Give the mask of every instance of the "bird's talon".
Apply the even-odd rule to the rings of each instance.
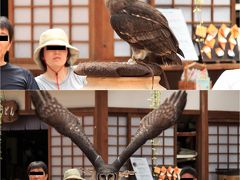
[[[127,63],[128,64],[133,65],[131,64],[136,64],[136,61],[131,58],[130,58]]]

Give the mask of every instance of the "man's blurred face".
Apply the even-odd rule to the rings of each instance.
[[[7,51],[9,51],[9,50],[11,46],[11,42],[10,42],[8,30],[5,28],[1,29],[0,30],[0,61],[3,61],[4,59],[4,57]]]
[[[32,169],[29,173],[29,180],[47,180],[48,176],[49,175],[45,174],[44,170],[41,168],[34,168],[36,169]]]

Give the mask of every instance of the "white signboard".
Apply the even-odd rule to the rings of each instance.
[[[146,158],[141,158],[131,157],[130,160],[137,180],[153,180],[152,174],[151,172],[147,161]]]
[[[196,61],[198,60],[198,56],[197,54],[194,46],[185,20],[182,11],[179,9],[158,9],[167,19],[170,27],[177,39],[179,43],[180,47],[180,48],[183,52],[186,58],[181,60]]]

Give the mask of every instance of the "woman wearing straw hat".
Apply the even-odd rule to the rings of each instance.
[[[41,34],[39,42],[39,46],[35,49],[34,54],[34,60],[41,69],[45,72],[39,76],[35,78],[37,82],[40,89],[43,90],[76,90],[82,88],[86,83],[86,76],[80,76],[75,74],[71,66],[72,62],[73,64],[79,56],[79,52],[78,49],[70,45],[68,38],[65,32],[61,29],[49,29]]]
[[[80,171],[79,173],[78,169],[69,169],[65,171],[64,176],[64,180],[84,180],[80,175]]]

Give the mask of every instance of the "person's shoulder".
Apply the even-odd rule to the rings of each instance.
[[[8,68],[14,70],[15,71],[19,71],[20,72],[29,74],[30,72],[30,71],[17,65],[8,63]]]
[[[52,90],[50,87],[51,82],[50,82],[45,78],[43,74],[40,75],[36,77],[35,76],[35,81],[36,81],[38,85],[40,90]]]
[[[50,84],[51,82],[46,79],[42,73],[41,75],[40,75],[36,77],[35,76],[35,81],[36,81],[40,88],[41,90],[41,87],[47,85],[45,84]]]
[[[67,79],[69,83],[74,84],[74,87],[78,86],[77,89],[81,88],[87,84],[86,76],[76,75],[78,74],[74,73],[74,69],[71,67],[69,67],[69,74]]]
[[[219,79],[223,80],[221,81],[226,81],[235,82],[235,81],[240,79],[240,69],[234,69],[232,70],[225,70],[221,75]]]
[[[81,84],[82,83],[86,84],[86,80],[87,76],[85,76],[79,75],[75,73],[73,68],[70,68],[70,76],[72,76],[79,80],[81,80]]]
[[[217,80],[212,89],[213,90],[238,90],[240,86],[240,69],[235,69],[233,70],[225,70],[220,76]]]
[[[224,76],[230,76],[235,75],[240,75],[240,69],[235,69],[231,70],[226,70],[221,74]],[[238,77],[239,76],[237,76],[237,77]]]
[[[73,76],[80,77],[87,77],[85,76],[79,75],[74,72],[74,68],[73,67],[69,67],[69,73],[71,76],[75,75]]]
[[[68,74],[68,78],[78,78],[81,76],[78,76],[78,75],[74,73],[74,69],[71,67],[68,68],[69,73]]]
[[[25,69],[19,66],[14,64],[8,63],[7,66],[8,68],[15,69]]]
[[[35,77],[35,80],[41,80],[45,79],[43,74],[39,74],[41,75]]]

